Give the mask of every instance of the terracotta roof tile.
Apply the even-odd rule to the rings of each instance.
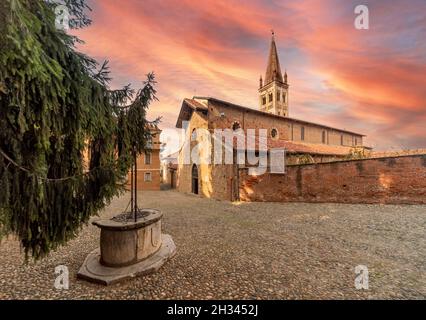
[[[353,147],[341,146],[336,146],[321,144],[312,144],[295,142],[285,141],[276,141],[270,140],[268,143],[268,148],[272,149],[273,148],[284,148],[287,152],[294,153],[305,153],[321,155],[337,155],[341,156],[348,155]]]
[[[187,98],[183,100],[188,105],[195,110],[201,110],[206,111],[208,110],[207,106],[194,99],[187,99]]]
[[[176,127],[178,128],[182,128],[182,123],[183,121],[187,121],[189,120],[191,116],[193,111],[199,111],[206,112],[208,111],[208,107],[200,102],[194,99],[190,99],[186,98],[183,101],[179,116],[176,123]]]
[[[281,140],[276,140],[268,138],[267,141],[267,150],[276,149],[284,149],[286,152],[291,153],[315,154],[318,155],[330,155],[343,156],[348,155],[351,151],[353,147],[345,146],[336,146],[321,144],[314,144],[297,142]],[[259,150],[259,140],[256,136],[255,143],[255,150]],[[253,150],[253,148],[246,148],[249,150]],[[263,140],[260,140],[264,146]],[[235,141],[234,142],[237,149]]]

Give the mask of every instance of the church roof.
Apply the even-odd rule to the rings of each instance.
[[[320,155],[324,155],[343,156],[347,155],[352,151],[352,147],[343,146],[339,146],[320,144],[306,143],[289,141],[281,140],[276,140],[268,139],[268,149],[278,149],[282,148],[286,150],[287,153],[313,154]]]
[[[193,110],[198,110],[207,111],[207,106],[198,101],[194,99],[186,99],[188,98],[184,99],[185,103],[189,105]]]
[[[279,61],[274,35],[272,37],[270,49],[269,53],[268,62],[265,79],[264,80],[264,84],[266,85],[276,80],[277,81],[284,82]]]
[[[287,153],[294,154],[311,154],[327,156],[345,156],[351,153],[354,147],[348,146],[342,146],[321,144],[291,141],[279,139],[275,139],[268,137],[260,137],[257,135],[253,136],[247,136],[247,145],[244,145],[244,150],[251,151],[257,151],[262,150],[263,146],[267,149],[263,151],[269,151],[275,149],[284,149]],[[233,147],[239,151],[240,147],[235,141],[232,142],[234,143]],[[253,145],[251,148],[249,144],[249,140],[252,141]]]
[[[187,103],[196,101],[198,105],[204,106],[196,109],[206,112],[208,111],[207,105],[204,105],[196,100],[203,100],[207,102],[212,102],[221,105],[225,107],[234,108],[247,111],[256,113],[263,116],[272,117],[279,120],[310,125],[312,125],[323,128],[351,134],[360,136],[361,137],[366,135],[352,131],[337,128],[321,124],[307,121],[294,118],[286,117],[281,116],[255,109],[239,105],[233,103],[210,97],[195,97],[192,99],[184,99],[184,103]],[[190,116],[186,119],[181,119],[182,109],[178,119],[177,127],[179,127],[178,124],[183,120],[189,120]]]
[[[271,117],[284,121],[296,122],[304,124],[314,125],[320,127],[348,133],[360,136],[364,136],[363,134],[327,126],[302,120],[280,116],[254,109],[234,104],[214,98],[208,97],[195,97],[192,99],[184,99],[179,117],[175,127],[182,128],[182,121],[188,120],[191,118],[192,112],[197,111],[207,114],[209,110],[207,104],[210,102],[222,105],[226,107],[239,109],[251,112],[257,113],[260,115]],[[267,146],[268,150],[273,149],[279,149],[284,148],[288,153],[292,153],[326,155],[330,155],[341,156],[349,154],[352,149],[350,146],[339,146],[290,141],[280,139],[276,140],[269,137],[267,139]],[[259,137],[255,137],[255,149],[259,148]]]
[[[198,101],[194,99],[189,99],[187,98],[183,100],[182,106],[177,120],[176,127],[178,128],[182,128],[182,122],[184,121],[188,121],[191,117],[192,113],[195,111],[200,111],[206,113],[207,113],[208,109],[207,106]]]

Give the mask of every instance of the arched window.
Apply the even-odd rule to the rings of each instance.
[[[195,127],[192,131],[191,136],[191,140],[194,141],[197,139],[197,130]]]
[[[305,139],[305,128],[303,125],[301,128],[301,140],[304,141]]]
[[[271,131],[271,137],[274,138],[278,138],[278,130],[275,128],[274,127]]]

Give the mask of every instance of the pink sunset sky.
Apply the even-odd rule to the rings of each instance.
[[[283,0],[271,1],[248,0],[242,1],[216,0],[212,1],[168,0],[90,0],[89,4],[94,11],[90,14],[94,24],[76,33],[86,43],[78,49],[101,61],[109,59],[113,80],[111,86],[117,88],[129,83],[139,88],[147,73],[154,70],[157,78],[158,101],[149,110],[149,118],[163,117],[161,128],[174,127],[183,99],[195,96],[210,96],[257,109],[259,76],[265,73],[271,35],[270,30],[274,29],[282,68],[287,70],[290,87],[290,116],[366,134],[366,144],[377,149],[402,149],[426,147],[426,0],[396,1],[310,0],[288,1]],[[370,30],[357,30],[354,26],[355,15],[354,8],[360,4],[368,5],[370,17]]]

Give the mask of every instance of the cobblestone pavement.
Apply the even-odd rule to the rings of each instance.
[[[234,203],[217,201],[171,191],[141,193],[139,201],[146,207],[159,208],[164,212],[163,231],[172,235],[177,247],[177,255],[155,274],[135,279],[108,287],[96,285],[76,279],[76,273],[87,254],[98,246],[99,230],[91,225],[86,226],[76,238],[41,262],[24,265],[18,241],[9,238],[0,243],[0,299],[40,299],[225,299],[311,299],[426,298],[426,206],[397,206],[322,204]],[[70,287],[68,291],[54,289],[54,268],[59,265],[67,265],[70,272]],[[356,290],[354,285],[355,273],[354,268],[358,265],[366,265],[369,270],[369,290]],[[101,217],[111,217],[124,210],[130,197],[126,195],[113,201],[109,207],[101,213]]]

